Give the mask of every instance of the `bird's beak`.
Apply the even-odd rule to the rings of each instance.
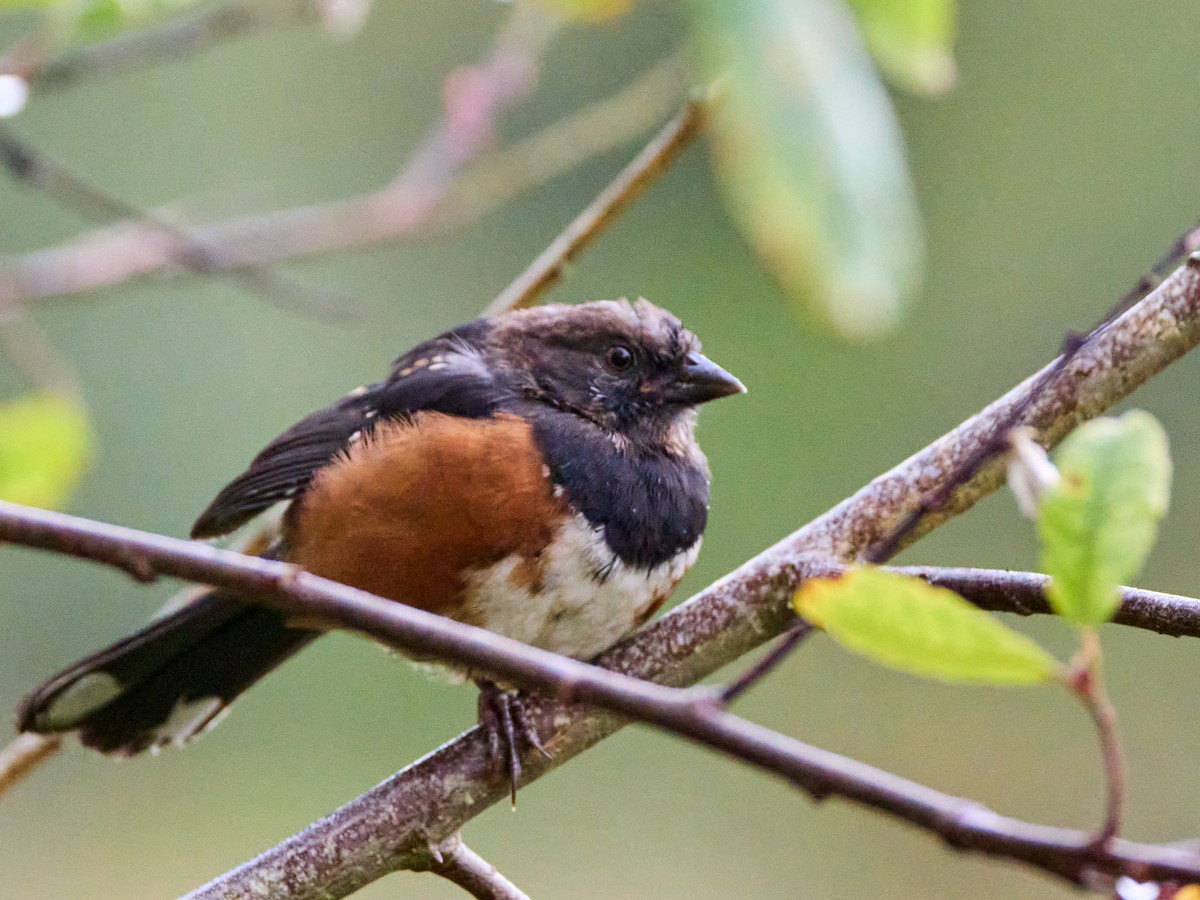
[[[701,354],[693,351],[687,355],[680,375],[667,389],[667,398],[671,401],[688,405],[696,405],[723,397],[746,392],[746,388],[739,379]]]

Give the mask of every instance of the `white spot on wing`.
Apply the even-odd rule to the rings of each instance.
[[[208,696],[189,701],[179,699],[167,719],[154,729],[151,750],[155,752],[162,747],[171,744],[181,746],[201,732],[213,727],[222,719],[228,708],[220,698],[215,696]]]
[[[40,728],[53,729],[70,728],[87,715],[104,706],[121,694],[122,688],[120,681],[108,672],[96,671],[79,678],[52,702],[37,719],[37,724]]]

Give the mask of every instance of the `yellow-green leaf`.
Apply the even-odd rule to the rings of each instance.
[[[1141,568],[1155,540],[1158,525],[1169,503],[1171,467],[1166,434],[1155,418],[1144,411],[1131,411],[1118,418],[1101,418],[1084,424],[1065,440],[1055,457],[1061,479],[1040,498],[1037,523],[1042,545],[1041,567],[1052,579],[1047,591],[1048,600],[1059,615],[1079,624],[1098,624],[1110,620],[1119,602],[1119,585],[1129,582]]]
[[[954,32],[955,0],[850,0],[869,48],[882,69],[898,83],[911,90],[926,93],[940,93],[952,87],[956,79],[956,69],[951,49]]]
[[[922,231],[896,117],[846,6],[838,0],[698,0],[687,7],[696,13],[695,32],[699,57],[721,90],[709,124],[717,172],[733,217],[766,266],[806,313],[846,337],[864,339],[881,335],[895,324],[918,286],[923,252]]]
[[[32,394],[0,406],[0,499],[35,506],[51,508],[62,505],[84,470],[90,454],[91,435],[85,409],[75,399],[49,394]]]
[[[47,18],[48,32],[63,40],[69,40],[73,37],[88,40],[103,39],[121,31],[146,25],[158,19],[172,15],[199,4],[199,0],[0,0],[0,10],[17,8],[42,10]]]
[[[805,582],[792,599],[796,613],[829,634],[842,645],[881,664],[916,675],[955,682],[1000,685],[1025,685],[1052,680],[1059,665],[1041,647],[947,589],[934,587],[918,579],[875,569],[855,569],[836,579],[818,579]]]
[[[587,21],[605,21],[617,18],[626,13],[633,6],[634,0],[535,0],[539,5],[549,9],[568,19]]]

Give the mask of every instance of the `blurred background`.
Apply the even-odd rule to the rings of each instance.
[[[893,334],[869,346],[845,343],[808,326],[746,246],[723,206],[701,142],[579,259],[553,300],[643,295],[679,314],[704,340],[706,353],[746,381],[750,394],[705,409],[700,434],[714,471],[713,512],[703,555],[677,596],[683,598],[800,525],[973,412],[1054,356],[1065,332],[1095,321],[1200,213],[1194,7],[1186,2],[963,0],[958,9],[957,87],[937,99],[895,94],[927,237],[927,275],[914,307]],[[77,374],[96,430],[94,463],[68,507],[77,514],[182,536],[197,513],[265,442],[310,410],[381,374],[394,356],[420,339],[475,316],[611,178],[645,140],[645,132],[458,231],[287,264],[289,274],[357,297],[357,322],[333,324],[270,304],[228,281],[190,277],[140,280],[99,292],[31,303],[30,312]],[[73,746],[0,801],[0,892],[12,898],[161,898],[181,894],[293,833],[471,724],[475,691],[440,683],[358,639],[334,635],[293,660],[239,702],[223,725],[190,747],[117,764]],[[337,43],[315,29],[266,30],[177,62],[37,96],[13,124],[27,140],[118,196],[145,207],[174,204],[204,219],[341,197],[385,184],[439,112],[445,75],[482,55],[510,8],[477,0],[379,3],[355,37]],[[521,793],[518,809],[491,808],[466,828],[465,839],[534,897],[777,898],[1063,897],[1074,892],[1015,866],[950,852],[926,835],[834,800],[817,808],[791,788],[670,737],[634,726]],[[885,671],[815,638],[737,710],[794,736],[1032,820],[1088,828],[1099,822],[1103,791],[1094,736],[1084,714],[1060,691],[950,688]],[[1131,771],[1126,836],[1159,842],[1197,836],[1200,801],[1200,645],[1107,626],[1110,688],[1123,722]],[[60,667],[141,625],[175,586],[141,587],[105,569],[30,551],[0,547],[0,710]],[[548,49],[538,90],[503,118],[504,136],[520,136],[614,90],[680,44],[688,26],[675,4],[647,1],[612,22],[568,28]],[[1186,358],[1134,397],[1168,426],[1177,467],[1173,507],[1142,585],[1200,595],[1195,548],[1200,525],[1199,359]],[[904,562],[1035,569],[1033,529],[1000,494],[906,552]],[[18,254],[68,239],[88,224],[43,194],[0,177],[0,254]],[[361,892],[362,898],[464,896],[431,876],[398,873]],[[1073,638],[1054,620],[1016,622],[1063,655]],[[19,374],[0,364],[0,397],[20,390]],[[5,45],[23,32],[16,19],[0,21]]]

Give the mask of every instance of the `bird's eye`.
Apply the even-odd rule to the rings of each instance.
[[[606,362],[610,369],[619,372],[628,370],[632,365],[634,361],[634,356],[631,350],[627,346],[620,344],[615,344],[608,349],[605,357]]]

